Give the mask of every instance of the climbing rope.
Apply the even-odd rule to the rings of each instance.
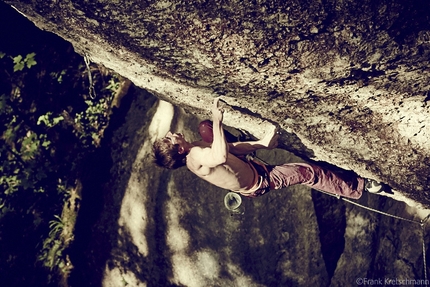
[[[366,206],[362,205],[358,203],[345,198],[341,198],[341,199],[354,205],[358,206],[367,210],[371,211],[384,215],[401,220],[409,222],[411,222],[419,224],[423,224],[422,220],[420,221],[405,218],[395,215],[391,214]],[[429,216],[425,217],[428,218],[428,217]]]

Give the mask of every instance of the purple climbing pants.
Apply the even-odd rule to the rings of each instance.
[[[261,164],[251,160],[249,164],[254,168],[258,175],[259,179],[255,188],[249,191],[250,193],[244,192],[240,194],[246,196],[255,197],[260,196],[272,190],[280,189],[289,186],[297,184],[302,184],[314,189],[350,198],[357,199],[361,197],[364,187],[364,179],[350,172],[344,174],[336,173],[330,170],[312,164],[300,163],[289,163],[275,166]]]

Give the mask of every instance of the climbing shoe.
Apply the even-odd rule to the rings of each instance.
[[[392,195],[395,193],[391,190],[393,189],[388,185],[384,183],[379,182],[372,179],[365,179],[365,185],[364,187],[366,191],[370,193],[387,195],[388,194]]]
[[[371,193],[380,193],[384,191],[383,184],[372,179],[365,179],[365,190]]]

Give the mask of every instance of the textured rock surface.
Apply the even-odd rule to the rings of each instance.
[[[281,5],[271,1],[253,1],[222,3],[215,1],[90,1],[9,1],[42,28],[56,33],[70,41],[80,53],[88,55],[93,60],[115,70],[147,90],[196,114],[202,113],[215,95],[226,95],[226,100],[237,112],[226,118],[226,123],[261,137],[264,132],[265,122],[276,123],[294,136],[284,138],[285,147],[296,153],[354,170],[363,176],[375,178],[388,183],[404,195],[428,206],[429,198],[429,92],[430,2],[422,0],[406,3],[400,0],[354,1],[289,1]]]
[[[149,165],[150,144],[153,138],[164,134],[169,128],[178,129],[197,126],[198,119],[189,115],[205,116],[212,97],[223,95],[231,107],[225,117],[226,123],[259,137],[272,122],[284,130],[283,147],[299,155],[354,170],[361,175],[386,181],[399,191],[404,200],[413,199],[425,206],[429,206],[429,30],[429,2],[420,0],[407,5],[402,1],[290,1],[279,6],[272,1],[217,3],[213,1],[9,1],[40,27],[58,34],[73,43],[77,51],[131,79],[135,84],[186,110],[162,104],[160,110],[156,99],[146,94],[137,96],[124,123],[112,136],[112,163],[96,158],[94,175],[102,183],[109,182],[102,191],[95,186],[84,185],[84,196],[72,261],[76,267],[71,280],[74,286],[122,286],[127,283],[132,286],[351,286],[362,280],[408,280],[424,278],[420,228],[415,224],[381,216],[301,187],[271,193],[261,199],[245,202],[244,216],[230,216],[221,203],[225,192],[205,184],[183,171],[166,172]],[[370,195],[360,200],[368,205],[410,218],[419,216],[403,203]],[[279,149],[276,160],[292,160],[293,155]],[[111,167],[110,171],[100,175],[99,170]],[[196,135],[189,129],[184,129],[187,136]],[[262,155],[269,161],[275,161],[268,155]]]
[[[227,191],[211,186],[194,176],[184,168],[170,172],[154,167],[151,161],[151,141],[169,129],[183,129],[185,135],[194,139],[199,119],[169,104],[157,101],[150,94],[138,92],[133,99],[128,98],[115,118],[109,132],[113,139],[102,143],[107,150],[98,156],[89,172],[95,178],[99,178],[102,188],[85,184],[81,213],[79,217],[75,244],[70,253],[75,268],[70,279],[70,286],[130,286],[236,286],[240,287],[267,286],[353,286],[365,279],[367,283],[385,279],[424,280],[421,230],[419,225],[380,215],[302,186],[297,186],[270,193],[260,198],[243,200],[244,214],[232,216],[222,203]],[[417,220],[421,217],[401,202],[374,195],[366,195],[359,201],[365,205],[408,218]],[[259,155],[272,164],[301,160],[284,150],[276,150]]]

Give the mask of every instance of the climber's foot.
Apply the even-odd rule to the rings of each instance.
[[[365,179],[365,190],[369,192],[370,193],[379,194],[384,193],[393,194],[390,187],[387,185],[383,183],[376,181],[372,179]]]

